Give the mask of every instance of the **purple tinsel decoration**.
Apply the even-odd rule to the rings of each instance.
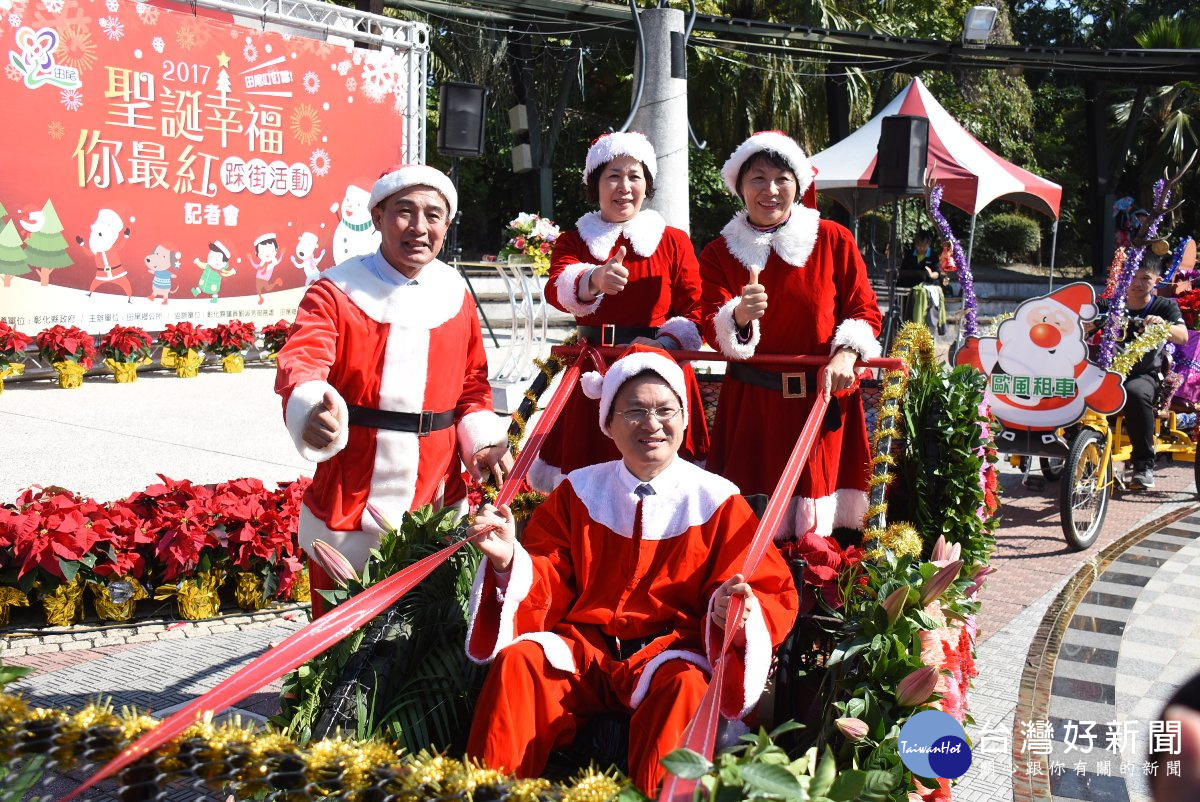
[[[1100,367],[1107,370],[1112,364],[1118,334],[1121,329],[1126,306],[1126,294],[1130,283],[1144,256],[1147,246],[1143,244],[1129,250],[1112,296],[1109,300],[1109,309],[1101,338],[1098,356],[1096,362]],[[1161,178],[1154,184],[1153,195],[1153,208],[1159,210],[1157,215],[1152,219],[1144,236],[1139,234],[1139,238],[1145,243],[1157,238],[1158,227],[1164,218],[1166,208],[1170,202],[1170,191],[1165,191],[1165,181]]]
[[[958,276],[962,291],[962,307],[964,311],[962,333],[966,337],[977,337],[977,303],[970,266],[960,242],[954,234],[949,223],[940,210],[944,187],[939,184],[933,187],[930,193],[929,206],[931,215],[938,226],[944,241],[951,243],[955,262],[958,266]]]

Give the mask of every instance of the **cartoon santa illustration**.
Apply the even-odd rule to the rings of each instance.
[[[124,291],[130,303],[132,298],[132,288],[127,277],[127,271],[122,262],[121,252],[131,232],[117,212],[110,209],[99,209],[96,219],[92,224],[87,242],[80,236],[76,236],[76,243],[92,256],[95,262],[96,272],[88,291],[89,298],[97,288],[112,286]]]
[[[1013,317],[1002,322],[995,337],[969,338],[954,358],[957,365],[972,365],[988,376],[987,403],[1005,428],[997,440],[1015,444],[1019,432],[1025,432],[1032,450],[1063,444],[1055,431],[1080,419],[1087,408],[1101,414],[1113,414],[1122,408],[1126,397],[1121,376],[1089,361],[1082,324],[1097,317],[1095,290],[1088,284],[1080,282],[1066,286],[1050,294],[1021,302]]]
[[[330,211],[339,214],[339,221],[333,235],[333,256],[338,264],[352,257],[372,254],[378,249],[382,239],[381,234],[375,229],[368,205],[370,191],[357,184],[350,184],[347,188],[340,204],[334,204]],[[372,184],[364,182],[365,187]]]

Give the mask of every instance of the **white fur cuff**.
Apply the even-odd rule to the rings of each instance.
[[[750,612],[744,630],[745,642],[743,688],[744,696],[742,709],[737,717],[742,718],[749,714],[757,704],[767,683],[772,659],[772,647],[770,635],[763,616],[761,604],[756,602]]]
[[[288,400],[285,410],[285,424],[300,455],[313,462],[323,462],[333,457],[346,446],[349,432],[348,413],[346,402],[338,391],[325,381],[313,380],[297,385],[293,390]],[[339,431],[333,443],[322,449],[317,449],[310,446],[303,440],[303,432],[309,416],[314,409],[322,404],[325,392],[332,392],[335,398],[335,408],[334,413],[339,425]]]
[[[520,543],[516,541],[507,586],[503,591],[497,591],[498,598],[490,599],[481,598],[486,574],[492,570],[489,558],[482,559],[477,569],[469,602],[469,620],[466,638],[466,651],[469,659],[479,664],[489,663],[501,649],[513,642],[515,637],[515,618],[518,607],[528,594],[533,584],[533,567],[531,557]],[[482,605],[500,605],[498,628],[495,633],[483,633],[494,637],[484,639],[491,642],[492,647],[488,653],[477,653],[471,648],[477,615]]]
[[[577,290],[580,280],[586,280],[586,274],[598,266],[586,263],[578,263],[564,268],[555,281],[555,285],[559,302],[565,310],[578,317],[586,316],[597,311],[604,297],[603,293],[599,295],[590,303],[586,303],[580,300],[577,294]]]
[[[856,319],[846,319],[841,322],[835,332],[830,352],[832,356],[840,347],[848,347],[857,352],[862,359],[869,359],[878,357],[881,352],[881,347],[870,324],[866,320]]]
[[[748,342],[744,343],[739,340],[737,326],[734,319],[733,311],[740,301],[740,297],[734,297],[720,308],[713,317],[713,323],[715,331],[718,349],[728,357],[738,359],[747,359],[754,356],[757,345],[760,339],[759,320],[753,320],[750,325],[750,338]]]
[[[701,349],[702,339],[698,327],[692,321],[682,317],[676,317],[668,320],[658,328],[658,336],[666,335],[678,342],[678,350],[689,350],[693,351]],[[668,350],[677,350],[673,347]]]
[[[481,410],[464,415],[457,424],[457,433],[462,459],[469,467],[473,465],[473,455],[481,449],[506,443],[510,419],[485,410]]]

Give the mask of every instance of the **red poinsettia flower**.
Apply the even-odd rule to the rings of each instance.
[[[805,563],[802,578],[800,613],[805,615],[817,607],[818,595],[828,609],[838,610],[844,603],[841,593],[842,576],[854,571],[863,560],[864,551],[854,545],[843,550],[834,538],[821,536],[811,532],[796,541],[784,544],[779,550],[788,561],[799,559]],[[854,580],[856,584],[866,583],[866,576],[860,576]]]
[[[140,580],[145,577],[150,555],[154,552],[155,535],[150,530],[147,524],[127,502],[122,501],[103,505],[93,514],[92,522],[98,538],[98,551],[97,562],[93,570],[99,578],[119,578],[130,576]]]
[[[23,353],[26,347],[32,342],[32,338],[11,327],[7,322],[0,320],[0,367],[12,363],[19,363],[23,361]]]
[[[36,334],[36,340],[40,357],[51,363],[68,361],[77,363],[89,369],[94,363],[96,351],[92,336],[78,327],[66,327],[62,325],[57,325]]]
[[[25,491],[18,500],[15,510],[7,510],[0,528],[6,531],[4,539],[10,542],[13,564],[18,570],[18,578],[36,570],[40,579],[52,584],[63,581],[78,571],[92,551],[98,537],[90,522],[91,514],[98,505],[92,500],[79,497],[59,488]]]
[[[99,348],[102,355],[106,358],[118,362],[135,362],[148,358],[152,347],[152,340],[150,336],[145,330],[138,327],[128,327],[116,325],[100,339]]]
[[[234,320],[225,323],[221,323],[214,327],[211,336],[211,350],[222,356],[232,354],[243,353],[254,344],[255,334],[255,324]]]
[[[188,350],[202,350],[210,341],[210,332],[200,326],[195,325],[188,321],[184,321],[177,324],[167,324],[163,332],[159,335],[158,342],[179,356],[185,355]]]
[[[263,351],[269,353],[278,353],[286,342],[290,333],[291,328],[291,324],[284,320],[280,320],[275,323],[264,326],[261,331],[263,342]]]

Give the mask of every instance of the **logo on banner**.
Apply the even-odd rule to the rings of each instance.
[[[899,733],[899,754],[904,765],[918,777],[956,779],[965,774],[971,764],[972,754],[962,725],[952,716],[942,711],[928,710],[916,714],[906,721]]]
[[[16,41],[21,53],[9,51],[10,62],[22,76],[25,86],[31,89],[47,84],[63,89],[75,89],[82,86],[78,70],[64,65],[56,64],[54,60],[54,53],[59,43],[59,37],[55,29],[45,28],[36,31],[28,27],[23,27],[17,32]]]
[[[986,398],[992,412],[1004,427],[998,438],[1002,448],[1033,453],[1065,450],[1065,444],[1055,431],[1078,421],[1088,408],[1100,414],[1112,414],[1124,407],[1125,395],[1121,374],[1103,369],[1089,359],[1083,324],[1097,317],[1094,287],[1081,281],[1061,288],[1055,292],[1021,302],[1013,316],[1000,324],[995,337],[969,337],[955,357],[956,364],[974,366],[987,376]]]

